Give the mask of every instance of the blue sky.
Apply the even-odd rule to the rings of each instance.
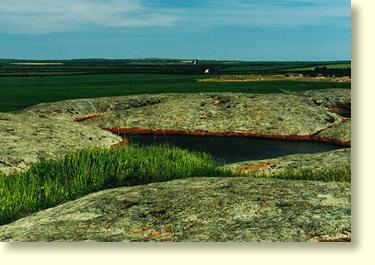
[[[51,59],[92,58],[145,58],[149,57],[254,60],[344,60],[351,59],[351,14],[350,0],[192,0],[181,1],[177,0],[0,0],[0,58]]]

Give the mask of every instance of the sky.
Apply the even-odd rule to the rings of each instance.
[[[351,60],[351,9],[350,0],[0,0],[0,58],[27,59],[120,58],[172,58],[242,60],[258,61]]]

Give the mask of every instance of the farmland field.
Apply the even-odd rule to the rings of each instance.
[[[337,68],[338,69],[347,68],[351,68],[351,63],[339,63],[337,64],[323,64],[318,66],[321,67],[327,67],[329,69]],[[312,66],[308,67],[303,67],[287,69],[290,71],[290,70],[294,71],[307,70],[314,70],[316,66]]]
[[[55,61],[44,64],[33,62],[26,63],[22,61],[0,61],[0,112],[16,111],[43,102],[53,102],[67,99],[90,98],[109,96],[144,94],[169,93],[227,92],[256,93],[276,93],[318,89],[345,88],[350,89],[350,83],[341,83],[325,81],[317,81],[311,82],[304,80],[299,81],[281,80],[269,80],[261,82],[252,82],[240,83],[226,82],[214,83],[197,81],[206,78],[214,78],[219,77],[221,73],[228,72],[236,74],[244,72],[264,74],[277,73],[279,69],[283,69],[301,66],[322,65],[324,63],[294,62],[273,62],[259,63],[207,61],[200,62],[196,65],[188,65],[178,64],[174,61],[134,61],[113,60],[109,61],[91,60],[75,60],[66,62],[64,60],[62,65]],[[212,69],[215,73],[203,75],[201,70],[207,68]]]
[[[130,60],[112,60],[98,59],[76,60],[52,60],[48,61],[22,60],[0,60],[0,76],[16,76],[20,75],[25,76],[63,75],[84,74],[126,74],[135,73],[140,74],[144,73],[149,74],[202,74],[209,67],[210,73],[219,74],[266,73],[273,73],[293,69],[325,66],[336,69],[336,65],[350,65],[350,61],[338,61],[306,62],[302,61],[272,62],[220,61],[199,60],[194,63],[188,63],[191,61],[171,59],[152,59]]]

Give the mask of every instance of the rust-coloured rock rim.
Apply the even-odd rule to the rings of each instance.
[[[348,141],[338,141],[333,139],[327,138],[322,138],[314,137],[314,135],[299,135],[293,134],[289,135],[277,134],[263,134],[247,132],[236,132],[232,131],[218,132],[212,132],[204,130],[159,130],[140,128],[123,128],[109,127],[105,127],[101,129],[118,134],[156,134],[179,135],[207,136],[214,136],[247,137],[269,139],[285,140],[294,141],[314,141],[327,143],[336,145],[344,147],[350,147],[351,143]]]

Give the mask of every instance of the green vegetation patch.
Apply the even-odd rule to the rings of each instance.
[[[304,67],[294,68],[286,69],[290,71],[309,70],[313,70],[317,67],[325,67],[329,69],[338,69],[347,68],[351,68],[351,63],[341,63],[337,64],[324,64],[316,66]]]
[[[199,176],[211,177],[230,176],[231,174],[219,169],[211,157],[206,154],[191,152],[176,148],[160,147],[117,147],[109,150],[105,149],[88,149],[67,155],[64,159],[56,160],[45,160],[35,164],[27,172],[20,172],[5,176],[4,174],[0,175],[0,224],[5,224],[37,210],[54,206],[80,196],[107,188],[143,184],[162,181]]]
[[[69,99],[92,98],[111,96],[147,94],[174,93],[191,93],[214,92],[221,93],[225,92],[244,93],[284,93],[285,91],[294,92],[310,90],[329,89],[335,88],[350,89],[350,83],[298,81],[272,81],[237,83],[214,83],[198,82],[197,80],[205,78],[214,78],[218,75],[183,75],[133,74],[99,74],[95,75],[69,76],[35,77],[1,77],[0,86],[0,112],[16,111],[43,102],[54,102]]]

